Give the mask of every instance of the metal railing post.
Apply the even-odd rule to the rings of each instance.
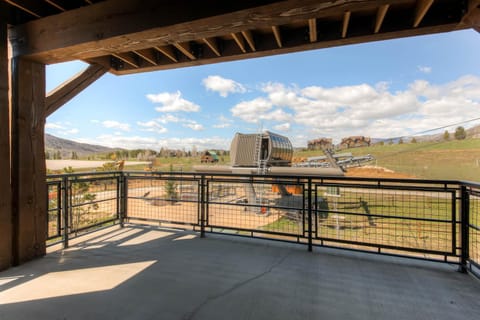
[[[69,244],[69,214],[68,199],[69,195],[68,188],[68,178],[69,177],[66,176],[62,177],[61,187],[62,207],[61,213],[63,214],[63,237],[62,241],[63,245],[63,248],[68,248]]]
[[[312,234],[312,183],[311,178],[308,178],[307,198],[308,200],[307,212],[308,216],[308,252],[312,252],[313,247]]]
[[[465,273],[467,272],[467,262],[469,258],[469,215],[470,217],[469,210],[469,194],[466,186],[462,185],[461,188],[460,201],[461,201],[460,205],[461,215],[461,259],[459,269],[460,272]]]
[[[119,204],[120,208],[119,209],[119,223],[121,228],[125,227],[124,226],[124,219],[126,218],[127,214],[127,178],[123,172],[121,172],[121,174],[119,178],[119,185],[120,191],[119,196],[120,194]]]
[[[203,238],[205,237],[205,213],[206,207],[205,209],[206,204],[205,201],[206,197],[206,193],[205,176],[203,175],[201,176],[200,189],[200,237]]]

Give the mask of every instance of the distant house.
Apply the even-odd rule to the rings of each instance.
[[[205,152],[201,157],[201,163],[214,163],[219,161],[219,159],[217,153],[214,151],[205,151]]]
[[[319,138],[317,139],[308,141],[308,146],[307,144],[308,150],[316,150],[329,149],[333,149],[333,146],[332,139],[328,138]]]
[[[371,138],[370,137],[360,136],[349,136],[351,137],[343,138],[339,146],[339,149],[344,149],[362,147],[366,147],[370,146],[371,142]]]

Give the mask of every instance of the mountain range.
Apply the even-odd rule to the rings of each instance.
[[[60,151],[62,158],[71,158],[73,152],[75,152],[78,157],[84,157],[89,156],[95,154],[104,153],[108,153],[113,151],[120,150],[120,148],[112,148],[96,145],[81,143],[57,137],[49,134],[45,134],[45,151],[53,155],[53,153]]]

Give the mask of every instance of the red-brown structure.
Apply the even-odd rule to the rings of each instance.
[[[331,138],[317,138],[319,139],[309,140],[307,146],[308,150],[315,150],[332,149],[333,147],[333,143]]]

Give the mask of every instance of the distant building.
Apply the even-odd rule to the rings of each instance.
[[[319,138],[314,140],[308,141],[308,150],[316,150],[329,149],[333,149],[333,146],[332,139],[328,138]]]
[[[201,163],[214,163],[219,161],[219,158],[216,152],[214,151],[205,151],[205,152],[201,157]]]
[[[339,146],[339,149],[344,149],[362,147],[367,147],[371,145],[371,139],[370,137],[360,136],[351,136],[349,137],[343,138]]]

